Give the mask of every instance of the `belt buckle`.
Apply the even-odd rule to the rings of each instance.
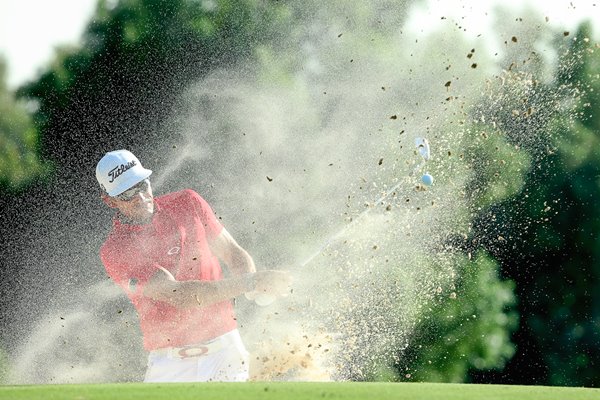
[[[188,345],[181,348],[174,349],[180,358],[187,358],[200,357],[219,350],[222,346],[221,338],[217,338],[201,343]]]
[[[188,358],[200,357],[207,354],[209,351],[209,347],[202,345],[191,345],[179,349],[177,353],[178,356],[183,359]]]

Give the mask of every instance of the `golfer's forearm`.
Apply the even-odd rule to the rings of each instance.
[[[252,258],[247,251],[240,247],[231,252],[230,256],[230,260],[228,261],[228,265],[234,273],[234,274],[239,275],[256,272],[256,268],[254,262]]]
[[[229,246],[223,255],[223,260],[227,265],[230,271],[236,275],[246,274],[250,272],[256,272],[256,268],[254,264],[254,261],[248,252],[242,248],[238,246]]]
[[[245,249],[240,246],[224,227],[223,229],[217,238],[209,242],[209,245],[213,254],[226,263],[230,270],[232,272],[237,275],[256,271],[253,259]]]
[[[177,288],[172,292],[169,303],[180,308],[205,307],[215,303],[231,299],[243,293],[254,290],[255,284],[252,274],[245,274],[218,281],[181,281],[177,283]]]

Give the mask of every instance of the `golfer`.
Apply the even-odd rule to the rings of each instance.
[[[249,374],[249,358],[238,331],[232,303],[233,298],[246,292],[256,292],[278,297],[289,293],[290,277],[287,272],[272,270],[257,271],[252,258],[234,239],[219,222],[208,204],[199,194],[188,189],[154,198],[149,178],[153,171],[144,168],[136,156],[124,149],[106,153],[96,166],[96,177],[103,190],[102,201],[116,211],[113,221],[113,228],[100,250],[100,256],[108,274],[125,292],[138,312],[145,349],[149,352],[145,382],[247,381]],[[218,259],[226,263],[229,274],[225,277]]]

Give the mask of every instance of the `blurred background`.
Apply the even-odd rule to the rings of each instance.
[[[0,351],[0,382],[19,384],[141,381],[145,363],[136,316],[127,300],[108,279],[97,253],[111,227],[111,212],[100,201],[94,166],[106,151],[127,147],[151,170],[156,194],[191,187],[207,199],[224,225],[264,268],[291,267],[297,275],[295,293],[279,305],[263,309],[237,298],[240,328],[253,355],[254,379],[469,382],[600,387],[600,145],[600,77],[599,6],[589,1],[483,1],[389,0],[356,1],[216,0],[148,0],[24,1],[0,0]],[[431,159],[421,158],[414,141],[424,136],[431,144]],[[435,178],[432,186],[424,185],[419,178],[427,171]]]

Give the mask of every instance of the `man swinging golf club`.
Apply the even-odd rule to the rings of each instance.
[[[198,193],[188,189],[154,198],[149,178],[153,171],[143,168],[138,158],[126,149],[106,153],[96,166],[96,177],[103,190],[102,197],[105,204],[116,211],[113,221],[113,228],[100,250],[100,256],[108,274],[127,294],[138,313],[145,347],[149,354],[145,382],[246,381],[249,376],[248,354],[239,335],[231,299],[244,293],[255,292],[279,297],[289,293],[290,276],[287,272],[274,270],[257,271],[252,258],[234,239],[219,222],[208,204]],[[218,259],[226,263],[230,273],[225,279]]]

